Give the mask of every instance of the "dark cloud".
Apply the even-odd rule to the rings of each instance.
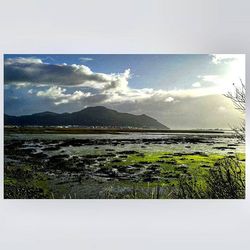
[[[44,63],[39,59],[36,60],[32,58],[18,58],[14,59],[6,59],[4,67],[4,84],[11,84],[26,83],[40,85],[49,85],[72,86],[88,86],[99,89],[108,88],[115,88],[120,85],[124,78],[124,74],[111,74],[95,73],[90,70],[87,66],[83,65],[78,65],[74,64],[70,65],[64,64],[50,64]]]

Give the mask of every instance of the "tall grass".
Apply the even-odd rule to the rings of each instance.
[[[209,169],[207,174],[205,177],[204,183],[198,182],[196,175],[191,178],[186,176],[182,176],[179,180],[176,196],[181,199],[245,199],[245,173],[244,166],[237,157],[225,157],[225,158],[218,160],[211,169]]]

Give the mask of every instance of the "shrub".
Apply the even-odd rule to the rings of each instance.
[[[244,166],[237,157],[225,157],[225,158],[218,160],[211,169],[209,169],[207,174],[204,178],[204,184],[198,181],[198,177],[195,175],[190,178],[189,176],[183,175],[179,178],[176,194],[177,198],[186,199],[245,199],[245,173]]]

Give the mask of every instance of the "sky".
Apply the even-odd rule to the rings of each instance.
[[[39,54],[5,54],[4,59],[4,110],[6,114],[17,116],[47,111],[61,113],[78,111],[90,106],[104,106],[122,112],[126,112],[134,114],[145,114],[151,116],[172,129],[199,128],[227,128],[238,125],[242,116],[234,107],[231,101],[223,95],[234,90],[233,84],[240,84],[240,80],[245,81],[245,56],[238,54],[140,54],[111,54],[81,54],[67,55]]]

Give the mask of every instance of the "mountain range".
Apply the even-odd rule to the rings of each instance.
[[[40,113],[36,113],[31,115],[16,116],[4,115],[4,125],[29,126],[69,126],[94,127],[109,127],[130,128],[159,129],[170,129],[156,120],[144,114],[140,115],[135,115],[127,113],[121,113],[117,111],[101,106],[97,106],[95,107],[89,107],[77,112],[69,113],[64,113],[60,114],[48,111]]]

